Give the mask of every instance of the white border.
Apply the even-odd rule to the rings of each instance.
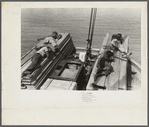
[[[143,125],[147,124],[147,62],[147,2],[2,2],[2,119],[2,124],[5,125],[57,125],[124,125]],[[49,93],[48,91],[20,91],[20,77],[21,41],[21,21],[21,8],[37,8],[35,7],[46,8],[89,8],[93,7],[102,8],[141,8],[141,46],[141,65],[142,73],[141,77],[142,81],[142,91],[138,92],[108,92],[108,97],[106,92],[99,93],[97,92],[92,92],[92,95],[98,100],[93,103],[88,103],[82,102],[82,96],[84,96],[82,92],[68,92],[59,91],[57,92],[53,91]]]

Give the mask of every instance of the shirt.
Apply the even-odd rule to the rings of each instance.
[[[45,41],[43,42],[50,43],[46,46],[50,47],[53,52],[55,52],[55,48],[57,45],[56,41],[57,43],[56,39],[55,39],[52,37],[47,37],[43,40]]]
[[[39,51],[35,52],[38,53],[42,56],[46,55],[46,53],[48,50],[48,48],[46,47],[41,48]]]
[[[50,36],[48,37],[47,37],[44,39],[40,41],[41,42],[37,44],[37,48],[45,46],[46,44],[50,44],[53,49],[55,45],[56,47],[57,43],[56,44],[57,40],[58,39],[54,39],[54,38]]]
[[[44,42],[46,42],[52,45],[53,47],[57,45],[56,41],[57,43],[56,39],[55,39],[52,37],[46,37],[44,40]]]

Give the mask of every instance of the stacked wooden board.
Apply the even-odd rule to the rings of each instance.
[[[40,89],[41,90],[76,90],[77,88],[77,83],[72,81],[67,81],[63,80],[53,79],[48,78],[45,83],[44,83]]]
[[[53,68],[53,67],[57,65],[60,60],[64,57],[65,57],[66,53],[67,55],[69,54],[74,50],[74,46],[70,36],[70,34],[66,33],[64,33],[62,38],[56,43],[61,47],[59,52],[58,52],[56,56],[55,56],[51,59],[49,59],[45,58],[41,64],[41,67],[37,69],[31,74],[30,78],[26,79],[25,76],[22,80],[23,84],[30,85],[36,86],[35,87],[37,90],[38,88],[44,81],[47,75]],[[35,51],[35,46],[28,54],[22,57],[21,62],[21,72],[23,73],[31,63],[31,58],[33,54]],[[38,46],[40,43],[39,41]]]

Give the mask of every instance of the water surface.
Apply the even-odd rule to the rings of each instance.
[[[88,34],[89,24],[91,9],[89,8],[85,9],[85,8],[32,8],[23,8],[21,11],[21,55],[23,55],[38,43],[36,39],[44,37],[45,37],[53,32],[52,31],[62,32],[66,33],[67,32],[71,34],[75,46],[81,47],[85,47]],[[93,41],[93,47],[100,48],[103,41],[103,37],[105,36],[107,32],[112,33],[121,33],[130,37],[130,42],[129,44],[130,48],[130,52],[132,52],[132,58],[136,61],[141,64],[141,11],[140,9],[130,8],[98,8],[97,13],[94,32]]]

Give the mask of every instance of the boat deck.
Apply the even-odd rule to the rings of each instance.
[[[115,61],[111,63],[111,64],[113,68],[114,72],[113,72],[106,77],[107,76],[104,76],[98,77],[96,81],[94,81],[94,77],[97,71],[97,67],[96,67],[98,60],[96,60],[95,64],[88,83],[86,89],[89,90],[133,90],[140,89],[141,79],[140,81],[140,76],[141,70],[139,71],[133,66],[132,65],[130,69],[130,62],[127,61],[129,60],[122,57],[122,53],[119,51],[114,51]],[[104,39],[103,44],[101,48],[101,53],[104,49],[103,46],[106,45],[110,45],[111,39],[109,34],[108,33]],[[128,51],[128,46],[129,38],[128,36],[126,37],[125,35],[124,39],[123,46],[126,52]],[[136,73],[132,75],[132,72],[136,72]],[[92,85],[92,83],[96,84],[96,86]],[[136,66],[138,67],[137,64]],[[129,65],[129,69],[128,67]]]

